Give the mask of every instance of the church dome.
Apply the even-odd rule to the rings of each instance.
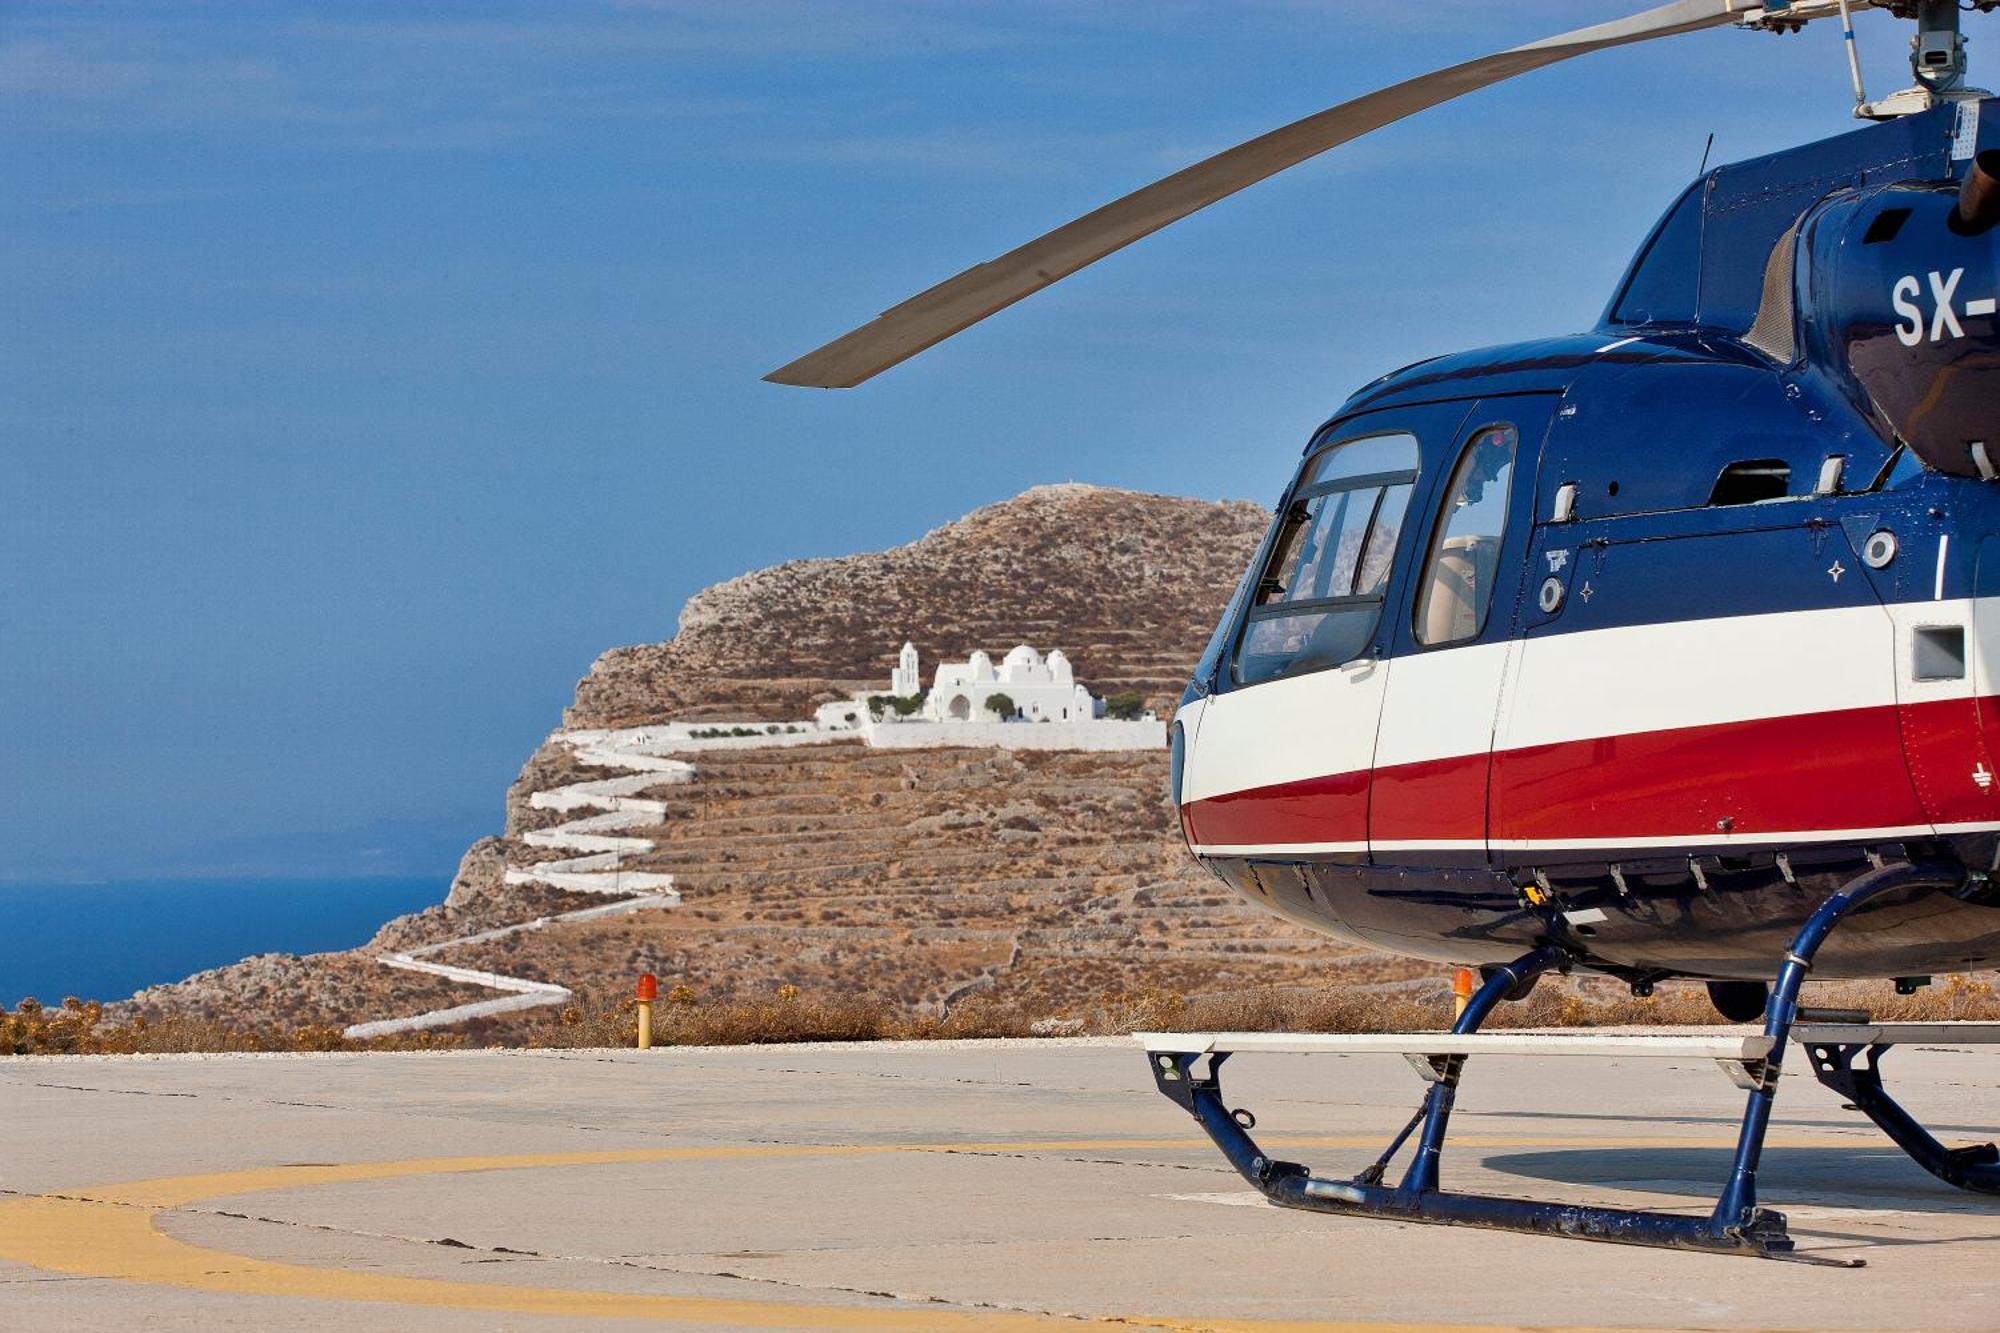
[[[1039,666],[1042,660],[1040,655],[1033,647],[1023,644],[1017,646],[1008,652],[1004,660],[1006,666]]]

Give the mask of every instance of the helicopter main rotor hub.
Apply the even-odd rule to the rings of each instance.
[[[1968,65],[1958,0],[1905,0],[1889,7],[1901,17],[1914,18],[1918,24],[1918,32],[1912,40],[1912,67],[1917,83],[1941,100],[1965,89]]]
[[[1967,45],[1962,30],[1962,13],[1966,10],[1985,13],[2000,8],[2000,0],[1773,0],[1739,20],[1743,26],[1784,35],[1804,30],[1814,20],[1838,17],[1847,33],[1847,56],[1855,85],[1857,118],[1887,120],[1922,113],[1944,103],[1978,99],[1992,94],[1968,85]],[[1860,62],[1853,34],[1853,12],[1862,8],[1876,8],[1918,25],[1910,45],[1914,85],[1880,100],[1869,101],[1863,88]]]

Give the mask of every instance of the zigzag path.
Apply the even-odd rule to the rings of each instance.
[[[580,854],[506,869],[504,882],[513,885],[541,883],[572,892],[607,895],[615,900],[601,905],[527,920],[376,957],[383,966],[507,992],[500,998],[348,1025],[343,1036],[360,1039],[435,1028],[568,1001],[575,993],[567,986],[431,961],[431,956],[458,947],[484,944],[560,923],[573,923],[677,905],[681,901],[670,874],[624,869],[624,857],[652,851],[655,842],[623,831],[658,823],[667,813],[666,803],[637,793],[694,780],[694,765],[663,757],[613,736],[575,747],[575,762],[589,767],[628,769],[628,776],[587,780],[531,794],[530,805],[535,809],[600,811],[523,835],[522,842],[531,847],[572,851]]]

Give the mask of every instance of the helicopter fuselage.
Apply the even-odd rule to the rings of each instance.
[[[1671,976],[1760,979],[1813,908],[1873,863],[1917,857],[1963,868],[1959,886],[1888,901],[1855,920],[1819,955],[1818,976],[1905,977],[2000,964],[2000,658],[2000,232],[1956,226],[1957,182],[1976,152],[2000,144],[2000,101],[1952,107],[1705,175],[1661,221],[1593,333],[1425,362],[1366,387],[1315,434],[1272,527],[1198,667],[1173,725],[1175,798],[1189,848],[1231,887],[1278,913],[1356,942],[1449,963],[1498,963],[1554,941],[1587,966],[1640,982]]]

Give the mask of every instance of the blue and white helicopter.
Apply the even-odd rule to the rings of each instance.
[[[1286,1206],[1796,1259],[1783,1217],[1756,1204],[1756,1172],[1788,1037],[1804,1040],[1818,1074],[1938,1177],[1969,1190],[2000,1194],[2000,1149],[1946,1149],[1883,1091],[1879,1056],[1911,1031],[1799,1008],[1804,977],[1892,979],[1906,992],[1940,972],[2000,966],[2000,277],[2000,100],[1969,87],[1959,0],[1684,0],[1422,76],[1322,112],[1203,161],[952,279],[769,376],[775,382],[847,388],[1174,220],[1368,131],[1483,86],[1596,50],[1729,24],[1781,33],[1834,17],[1873,7],[1914,22],[1914,88],[1871,104],[1853,65],[1861,131],[1705,173],[1665,212],[1591,332],[1424,361],[1365,387],[1312,436],[1270,531],[1197,666],[1172,726],[1174,798],[1191,852],[1244,896],[1316,930],[1404,955],[1482,967],[1486,979],[1451,1035],[1399,1046],[1431,1069],[1425,1104],[1378,1162],[1351,1180],[1328,1180],[1264,1154],[1222,1098],[1217,1069],[1236,1044],[1163,1036],[1148,1043],[1160,1088],[1193,1113],[1251,1183]],[[1552,970],[1607,973],[1643,993],[1670,977],[1704,980],[1720,1013],[1764,1028],[1729,1049],[1750,1097],[1729,1182],[1709,1217],[1537,1203],[1442,1191],[1437,1170],[1455,1087],[1487,1014]],[[1421,1127],[1415,1159],[1399,1186],[1382,1182],[1390,1158]]]

